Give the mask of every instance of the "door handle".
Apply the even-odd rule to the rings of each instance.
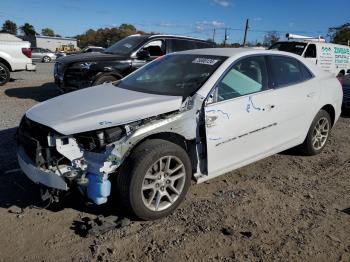
[[[311,98],[315,96],[316,92],[310,92],[312,93],[308,93],[307,96],[309,98]]]

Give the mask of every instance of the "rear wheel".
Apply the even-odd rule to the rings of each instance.
[[[165,216],[171,213],[183,200],[187,192],[190,185],[191,175],[191,165],[190,160],[185,150],[178,145],[164,140],[155,139],[146,141],[136,148],[118,174],[118,186],[121,199],[125,206],[135,215],[139,218],[146,220],[154,220]]]
[[[306,138],[304,142],[301,146],[301,149],[304,154],[310,156],[319,154],[322,151],[326,144],[328,140],[331,130],[331,119],[328,113],[324,110],[320,110],[319,112],[314,119],[309,130]]]
[[[51,61],[51,58],[48,56],[44,56],[42,60],[44,63],[47,63]]]
[[[8,67],[1,63],[0,64],[0,86],[5,85],[10,79],[10,72],[8,68]]]
[[[102,76],[97,79],[94,83],[93,85],[95,86],[96,85],[100,85],[106,83],[114,82],[114,81],[118,80],[117,78],[111,75],[104,75],[106,76]]]

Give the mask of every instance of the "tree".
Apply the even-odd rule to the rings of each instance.
[[[44,28],[41,30],[41,34],[45,36],[49,36],[51,37],[55,36],[54,30],[50,28]]]
[[[269,31],[264,37],[264,43],[263,41],[264,46],[270,46],[275,43],[279,41],[280,40],[280,36],[278,32],[276,31]]]
[[[78,39],[79,47],[83,48],[89,45],[93,45],[98,46],[107,47],[124,38],[130,35],[138,33],[143,34],[145,33],[137,30],[133,25],[129,24],[123,24],[118,27],[108,28],[100,28],[96,30],[91,29],[87,30],[84,34],[78,35],[75,37]]]
[[[6,20],[3,24],[2,28],[2,32],[9,33],[15,35],[17,34],[17,27],[16,23],[15,23],[10,20]]]
[[[328,34],[332,43],[341,44],[347,45],[349,40],[350,40],[350,23],[346,23],[338,27],[335,27],[329,28],[329,34]]]
[[[26,23],[19,28],[24,35],[28,36],[35,35],[36,33],[34,26],[28,23]]]

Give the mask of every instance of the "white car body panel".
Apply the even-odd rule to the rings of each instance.
[[[103,85],[89,88],[59,96],[37,105],[31,108],[26,114],[29,119],[47,126],[62,134],[67,135],[110,127],[116,126],[158,115],[181,109],[182,97],[156,95],[137,92],[119,88],[110,83]]]
[[[11,67],[10,71],[17,71],[26,70],[31,71],[35,70],[35,66],[32,63],[32,59],[25,56],[22,52],[22,48],[30,48],[30,43],[26,41],[5,41],[0,39],[0,58],[1,58],[8,62],[8,63]]]
[[[51,99],[32,108],[25,114],[28,118],[51,128],[64,135],[68,136],[89,131],[124,125],[136,121],[163,114],[170,113],[163,117],[142,123],[133,131],[114,143],[103,155],[103,162],[96,157],[93,167],[105,167],[111,165],[110,170],[115,171],[128,155],[132,148],[149,136],[159,134],[167,134],[172,133],[194,142],[197,156],[194,176],[199,183],[300,144],[304,141],[311,124],[318,111],[326,106],[335,110],[334,124],[340,116],[342,100],[342,88],[340,83],[335,77],[312,64],[299,56],[284,52],[249,49],[201,49],[181,52],[183,54],[226,56],[228,57],[199,90],[194,95],[183,102],[183,97],[158,95],[143,93],[122,89],[110,84],[103,85],[81,90]],[[264,91],[219,102],[210,101],[210,94],[218,81],[229,67],[236,61],[241,58],[253,55],[283,55],[297,59],[308,67],[314,77],[301,83]],[[202,143],[199,130],[204,131],[206,143]],[[200,121],[204,116],[205,123],[203,128]],[[109,157],[113,158],[113,162],[108,162]],[[64,150],[63,155],[71,152]],[[206,150],[201,151],[204,146]]]

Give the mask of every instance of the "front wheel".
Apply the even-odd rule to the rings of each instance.
[[[182,202],[188,190],[190,183],[192,170],[190,160],[185,150],[178,145],[164,140],[155,139],[153,140],[148,140],[144,142],[136,148],[118,174],[118,187],[122,202],[136,216],[144,220],[153,220],[169,215]]]
[[[97,79],[93,84],[93,86],[99,85],[112,82],[117,81],[117,78],[111,75],[103,75]]]
[[[314,119],[309,130],[306,138],[304,142],[301,146],[302,153],[310,156],[319,154],[322,151],[326,144],[328,140],[330,134],[331,128],[331,119],[328,113],[324,110],[320,110]]]

